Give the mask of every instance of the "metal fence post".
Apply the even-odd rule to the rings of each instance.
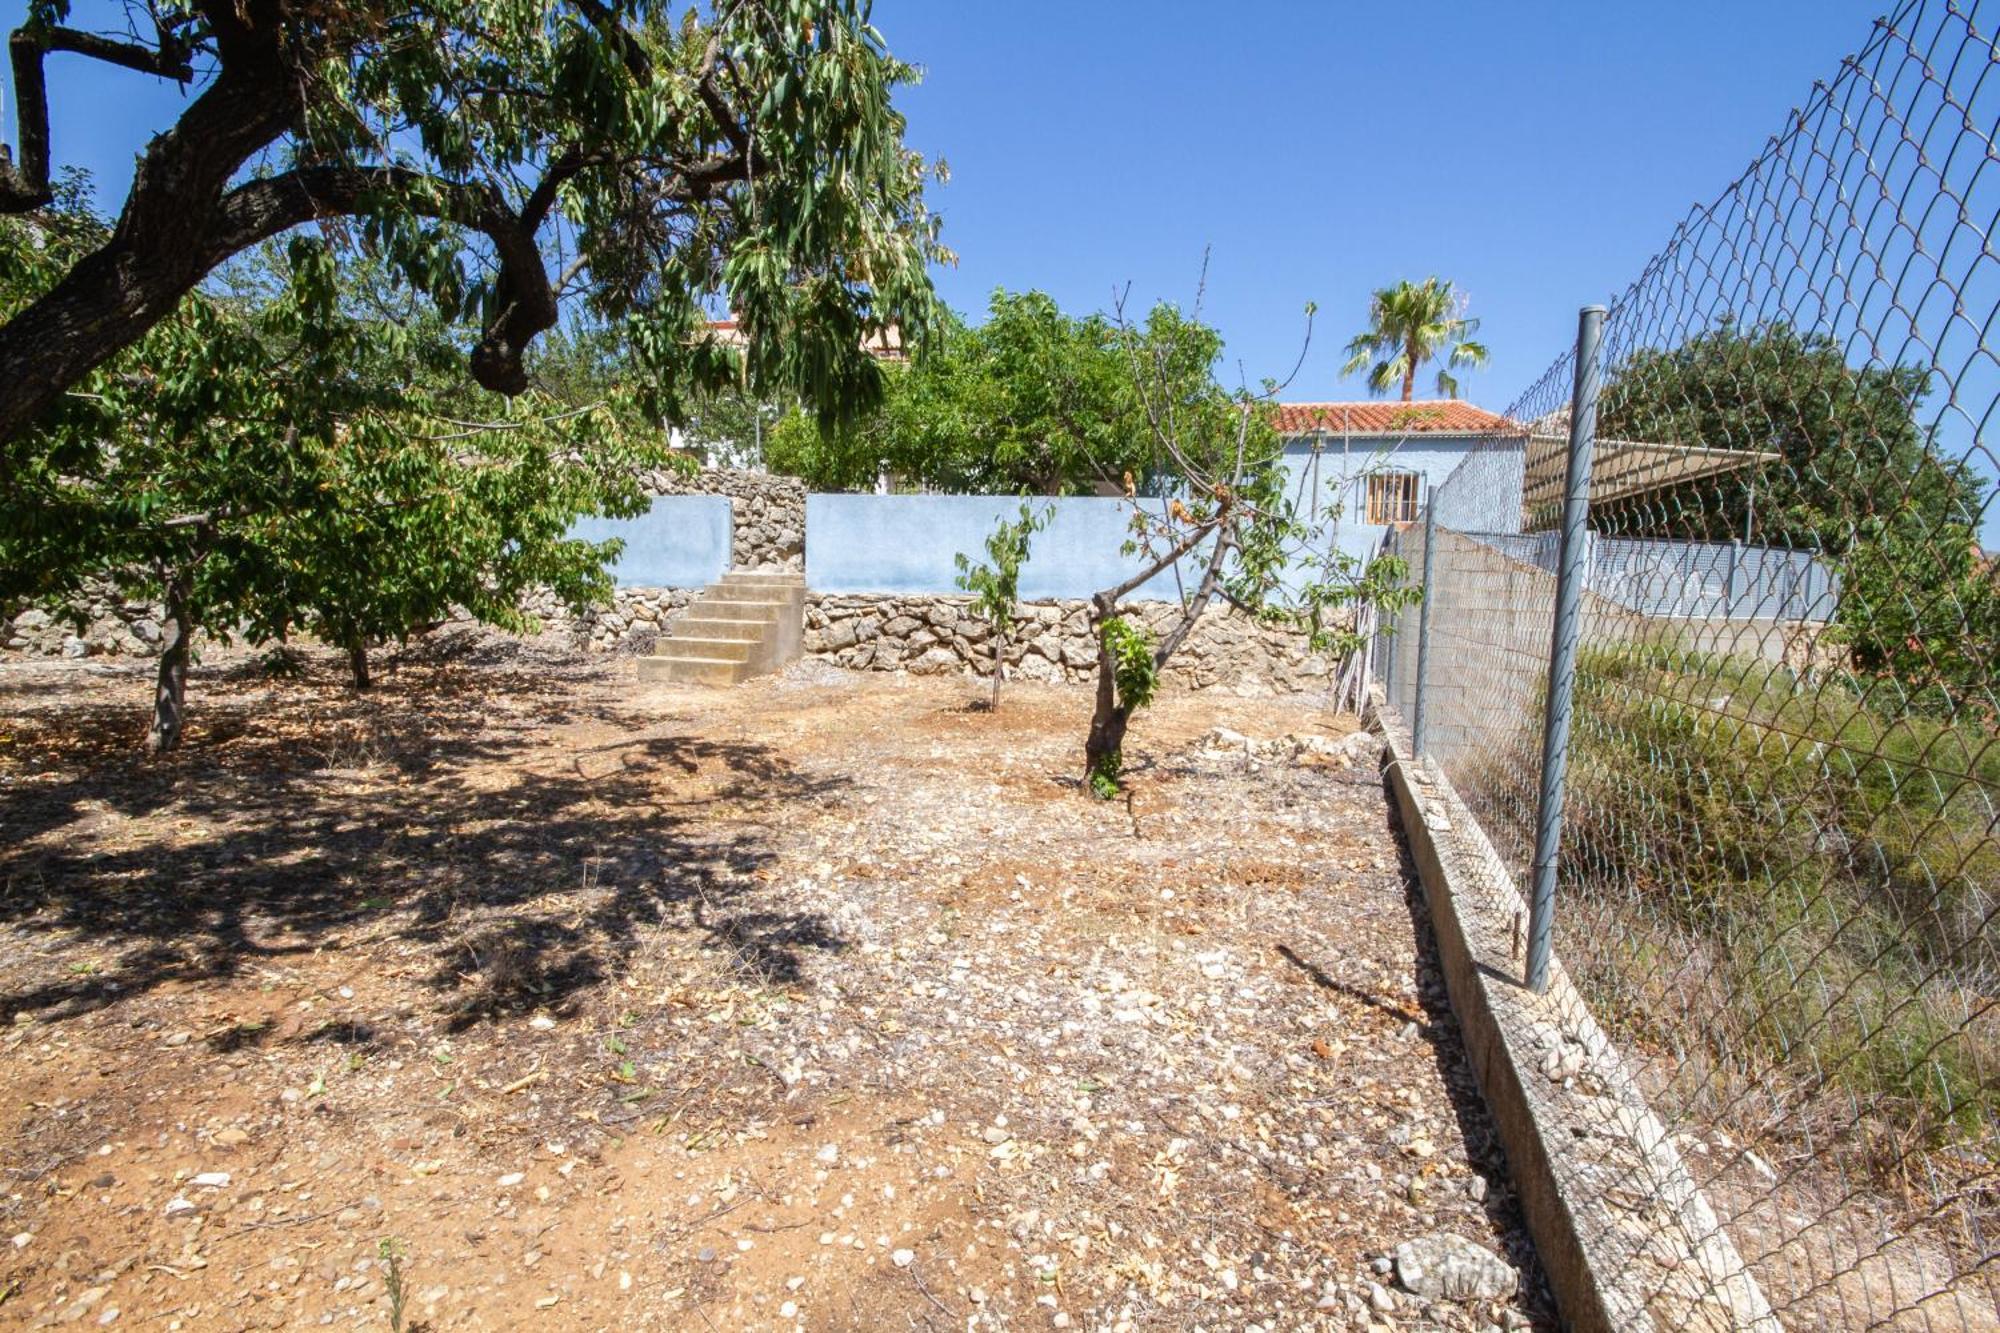
[[[1398,612],[1392,625],[1388,617],[1383,618],[1381,629],[1384,648],[1382,676],[1382,684],[1385,697],[1391,706],[1396,706],[1395,688],[1396,684],[1397,633],[1401,628],[1402,615]],[[1396,533],[1392,528],[1386,535],[1383,551],[1389,556],[1399,555],[1400,551],[1396,541]]]
[[[1526,970],[1527,987],[1538,993],[1546,988],[1551,953],[1555,893],[1562,832],[1564,788],[1582,597],[1587,576],[1589,499],[1599,388],[1599,350],[1605,307],[1589,306],[1580,310],[1556,591],[1546,703]]]
[[[1412,722],[1412,750],[1420,764],[1428,755],[1427,718],[1426,706],[1428,697],[1436,525],[1435,486],[1427,488],[1424,527],[1424,544],[1415,688]]]

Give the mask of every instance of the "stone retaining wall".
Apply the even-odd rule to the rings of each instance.
[[[585,652],[648,651],[672,614],[689,605],[700,589],[620,588],[614,592],[612,604],[580,619],[571,617],[550,592],[542,591],[522,599],[522,610],[541,619],[545,630],[567,629],[574,646]]]
[[[805,487],[798,478],[730,469],[705,469],[693,475],[660,468],[645,476],[646,489],[654,495],[719,494],[732,500],[732,565],[738,568],[804,570]],[[70,617],[32,608],[12,614],[0,606],[0,649],[30,656],[155,656],[159,650],[162,613],[157,605],[124,602],[105,584],[89,589],[74,605],[83,620],[80,628]],[[522,607],[554,628],[569,624],[580,646],[590,651],[645,649],[670,612],[688,604],[696,589],[621,588],[611,607],[575,623],[546,595],[525,598]]]
[[[163,613],[158,605],[126,601],[109,584],[93,583],[72,604],[82,621],[36,608],[18,611],[0,626],[0,647],[29,656],[78,658],[103,655],[150,657],[160,653]]]
[[[990,629],[963,596],[809,594],[805,614],[805,652],[845,668],[986,677],[991,667]],[[1330,683],[1330,660],[1310,651],[1302,634],[1260,624],[1238,612],[1211,610],[1167,667],[1168,680],[1193,688],[1225,687],[1257,694],[1326,689]],[[159,608],[121,602],[101,592],[84,604],[90,618],[80,634],[68,621],[33,609],[16,616],[1,643],[10,650],[38,656],[156,655],[159,641]],[[611,606],[580,619],[571,618],[547,592],[525,598],[522,609],[540,619],[547,630],[566,631],[577,650],[591,652],[648,652],[674,615],[692,602],[699,589],[619,588]],[[1049,683],[1085,683],[1094,679],[1095,653],[1085,601],[1027,604],[1007,655],[1010,678]],[[1157,639],[1177,614],[1171,602],[1138,602],[1125,609]]]
[[[963,596],[808,594],[805,627],[805,652],[851,669],[902,670],[915,674],[962,673],[987,677],[992,662],[991,628],[970,611],[971,598]],[[1334,664],[1328,657],[1312,652],[1302,632],[1260,624],[1235,610],[1210,610],[1166,667],[1168,681],[1196,689],[1221,686],[1250,693],[1284,693],[1328,688]],[[1095,680],[1096,652],[1086,601],[1069,600],[1023,606],[1015,637],[1006,654],[1011,678],[1052,683],[1080,683]],[[1177,603],[1138,601],[1124,610],[1156,640],[1179,618]]]
[[[654,495],[720,495],[732,500],[732,567],[753,570],[804,570],[806,508],[806,491],[803,482],[795,477],[731,469],[704,469],[692,475],[662,468],[647,474],[646,489]]]

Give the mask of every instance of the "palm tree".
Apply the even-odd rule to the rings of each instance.
[[[1425,362],[1438,360],[1441,350],[1450,348],[1436,374],[1437,391],[1448,397],[1457,398],[1459,384],[1450,371],[1461,366],[1477,368],[1487,364],[1488,348],[1473,339],[1480,322],[1457,314],[1463,304],[1451,283],[1431,276],[1418,285],[1405,281],[1373,293],[1370,305],[1370,328],[1349,341],[1343,375],[1369,367],[1367,381],[1372,392],[1383,393],[1400,380],[1402,402],[1411,401],[1418,368]]]

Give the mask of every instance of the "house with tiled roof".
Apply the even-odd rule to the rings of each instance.
[[[1276,425],[1284,441],[1286,465],[1293,478],[1293,494],[1303,502],[1310,497],[1316,514],[1332,516],[1341,548],[1363,559],[1375,552],[1388,530],[1417,521],[1427,487],[1441,484],[1468,454],[1500,437],[1520,437],[1521,427],[1504,416],[1459,400],[1421,401],[1296,402],[1276,404]]]

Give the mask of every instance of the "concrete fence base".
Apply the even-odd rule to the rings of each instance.
[[[1483,1094],[1500,1134],[1513,1184],[1566,1326],[1590,1333],[1643,1330],[1781,1330],[1765,1298],[1620,1056],[1556,959],[1546,991],[1538,996],[1523,984],[1526,905],[1497,853],[1446,782],[1414,763],[1402,718],[1378,702],[1369,719],[1387,742],[1388,777],[1434,927],[1451,1002]]]

